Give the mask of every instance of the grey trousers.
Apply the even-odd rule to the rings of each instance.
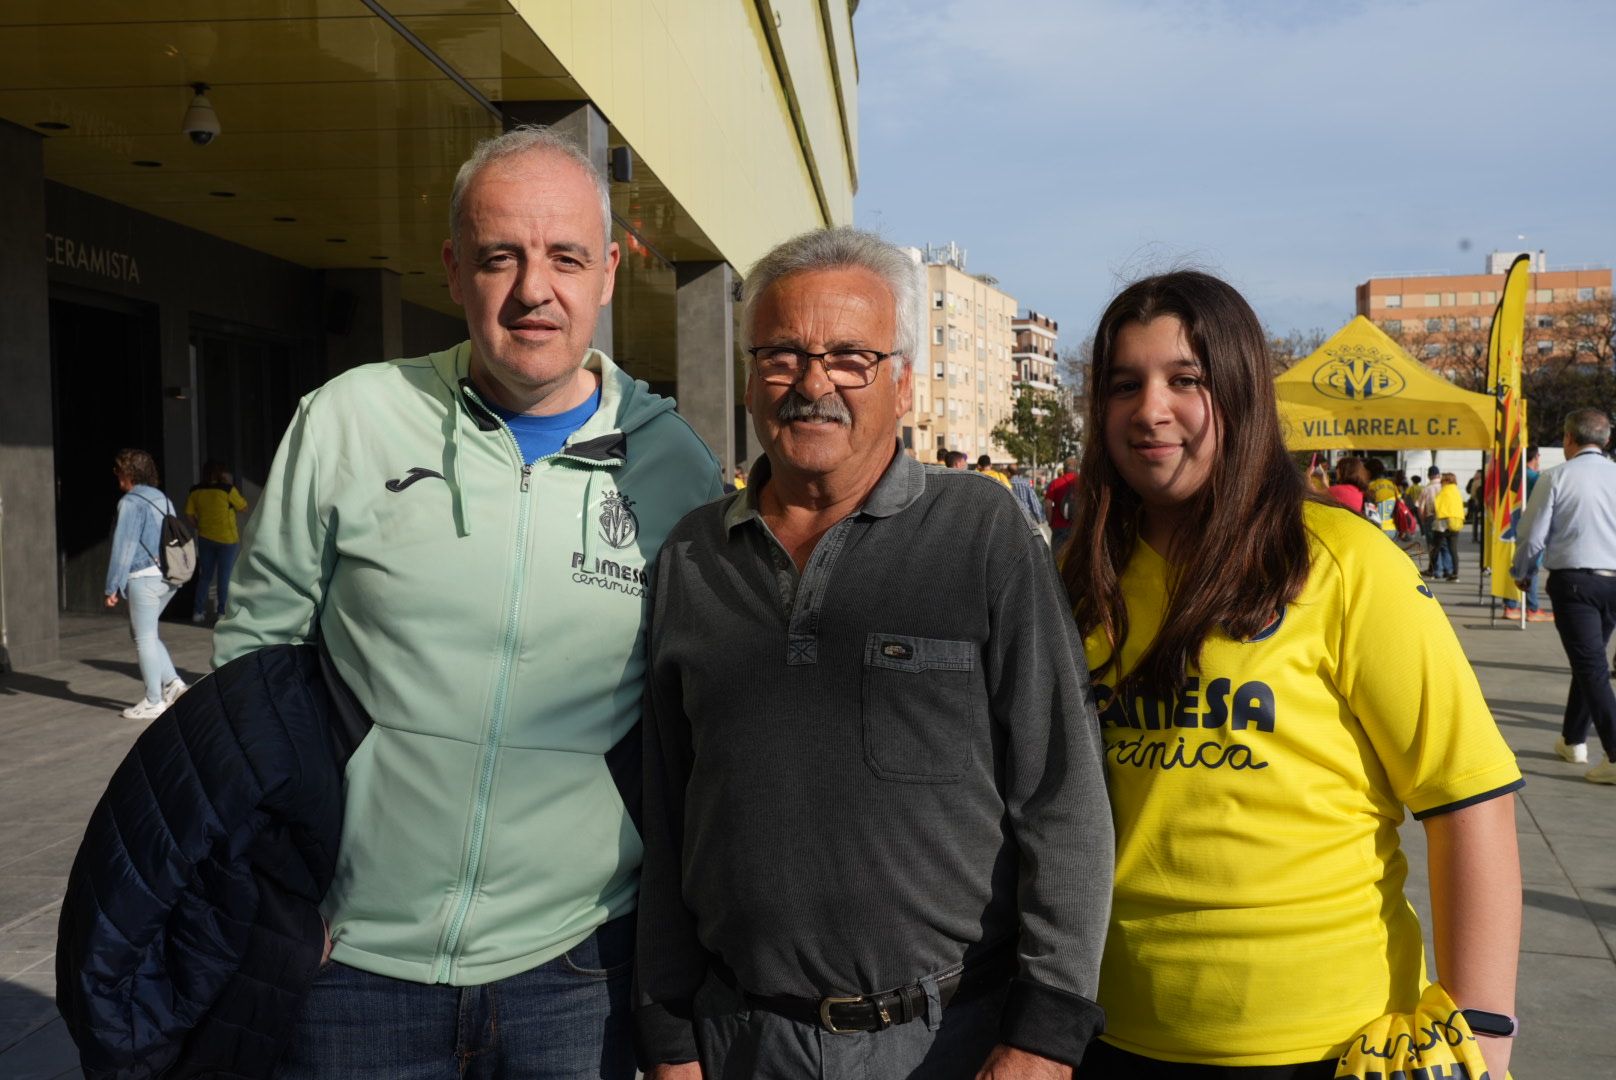
[[[929,984],[927,1015],[879,1032],[839,1035],[762,1010],[750,1008],[744,997],[711,975],[693,1002],[699,1056],[707,1080],[972,1080],[998,1040],[999,1022],[1008,987],[944,1009],[939,1006],[934,980]]]

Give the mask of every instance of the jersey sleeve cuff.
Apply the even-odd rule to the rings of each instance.
[[[1104,1011],[1095,1001],[1021,977],[1012,981],[1003,1011],[1001,1023],[1001,1040],[1008,1045],[1073,1066],[1080,1064],[1087,1044],[1104,1030]]]
[[[690,1003],[655,1002],[641,1005],[635,1009],[633,1018],[635,1051],[641,1071],[648,1071],[656,1064],[679,1064],[697,1061],[698,1056]]]
[[[1522,789],[1526,781],[1517,774],[1514,780],[1465,797],[1443,802],[1438,805],[1423,809],[1412,810],[1412,815],[1415,820],[1424,820],[1428,818],[1458,811]]]

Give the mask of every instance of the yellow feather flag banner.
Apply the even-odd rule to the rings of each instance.
[[[1493,459],[1488,471],[1486,490],[1489,524],[1487,540],[1492,596],[1517,602],[1522,595],[1509,574],[1515,551],[1516,527],[1524,506],[1526,419],[1522,383],[1522,355],[1530,257],[1522,254],[1511,263],[1490,329],[1487,386],[1496,398]]]

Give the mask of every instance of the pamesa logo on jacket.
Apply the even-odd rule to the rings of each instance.
[[[639,525],[632,508],[634,502],[617,490],[604,494],[598,519],[601,539],[614,548],[621,549],[628,547],[637,538]]]

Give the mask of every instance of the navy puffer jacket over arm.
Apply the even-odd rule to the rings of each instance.
[[[314,644],[267,647],[232,662],[196,684],[138,738],[95,808],[72,869],[60,919],[56,970],[58,1006],[80,1051],[84,1074],[89,1079],[203,1076],[268,1077],[284,1046],[320,962],[324,932],[317,908],[331,881],[341,832],[343,767],[369,723]]]

